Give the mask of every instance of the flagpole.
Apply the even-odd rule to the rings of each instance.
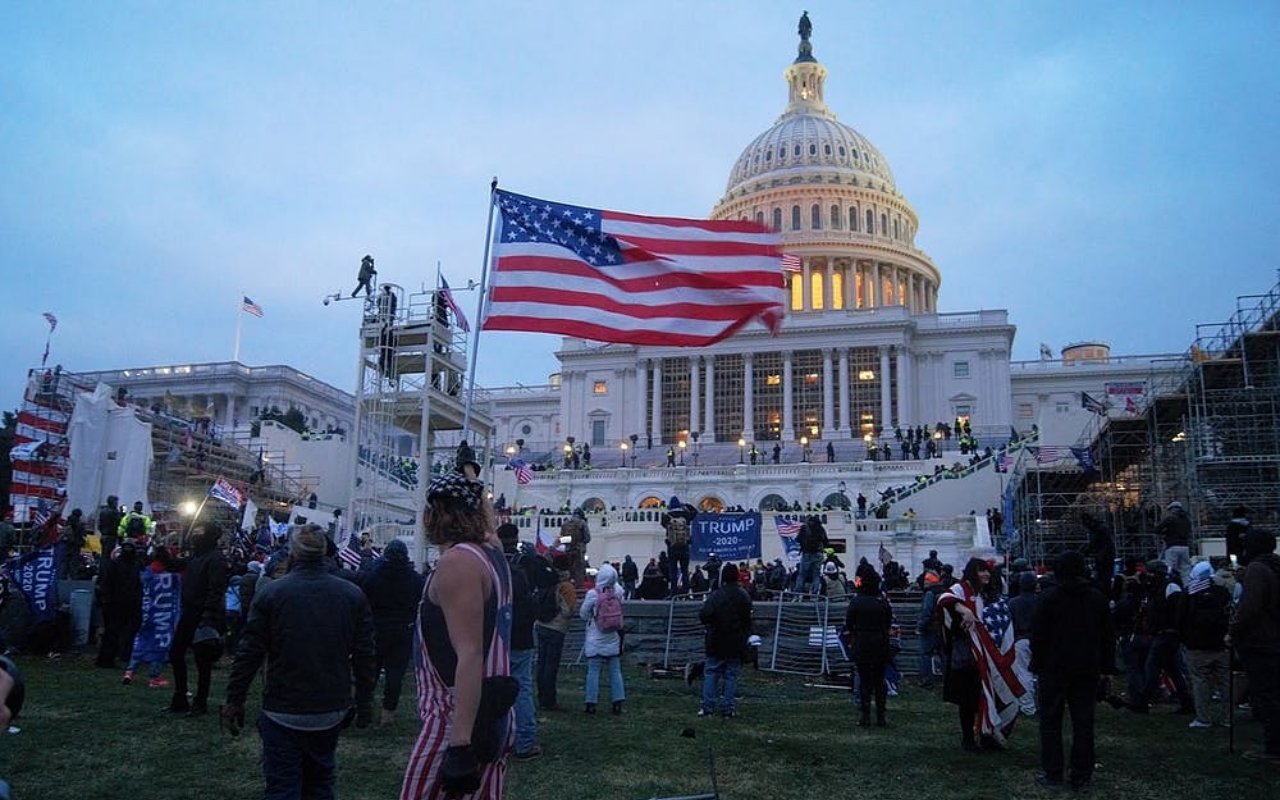
[[[469,426],[475,388],[475,370],[479,347],[480,334],[483,327],[483,315],[490,259],[490,251],[493,232],[495,201],[498,182],[495,176],[491,182],[489,214],[486,229],[482,273],[477,304],[475,333],[471,342],[470,361],[467,392],[465,400],[462,439],[469,439]]]
[[[207,492],[193,515],[185,536],[184,539],[189,539],[190,536],[199,517],[209,498],[209,494]]]
[[[243,314],[243,309],[244,303],[243,299],[245,295],[242,292],[242,301],[237,307],[235,339],[232,362],[238,362],[241,336],[241,326]]]

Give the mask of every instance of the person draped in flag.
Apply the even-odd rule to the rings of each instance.
[[[958,706],[963,750],[1002,749],[1011,733],[1019,711],[1018,700],[1025,690],[1014,673],[1014,634],[1007,606],[1001,596],[1001,583],[993,562],[972,557],[964,568],[962,580],[937,600],[943,619],[945,669],[943,699]]]

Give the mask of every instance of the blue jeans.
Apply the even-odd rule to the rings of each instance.
[[[319,731],[300,731],[281,726],[263,714],[259,717],[258,726],[262,741],[262,764],[266,786],[263,800],[334,800],[334,785],[335,753],[340,727]]]
[[[541,626],[534,626],[537,648],[537,662],[536,667],[537,677],[538,702],[541,709],[550,710],[557,707],[557,683],[565,636],[564,632]]]
[[[1157,694],[1159,675],[1161,671],[1165,672],[1173,682],[1178,700],[1183,709],[1193,708],[1194,702],[1179,657],[1180,642],[1175,634],[1162,633],[1154,636],[1146,660],[1144,672],[1143,702],[1150,703]]]
[[[826,556],[822,553],[802,553],[797,573],[794,591],[798,593],[820,594],[822,585],[821,568]]]
[[[514,704],[515,726],[515,752],[518,754],[530,752],[537,744],[538,725],[535,712],[533,670],[535,650],[531,649],[511,649],[510,654],[510,674],[519,682],[519,691]]]
[[[721,713],[727,716],[735,713],[736,690],[738,675],[741,665],[741,659],[724,659],[711,656],[706,656],[702,693],[701,710],[708,715],[715,711],[717,683],[723,680],[723,696],[721,702]]]
[[[933,668],[933,658],[938,648],[937,637],[936,633],[932,629],[919,633],[918,682],[922,684],[932,684],[934,679]]]
[[[598,703],[600,674],[603,662],[607,662],[609,673],[611,702],[619,702],[625,700],[625,692],[623,681],[620,656],[596,656],[587,658],[587,666],[585,702],[589,704],[594,704]]]

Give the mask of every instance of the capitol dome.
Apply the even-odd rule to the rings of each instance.
[[[814,56],[809,38],[813,30],[806,13],[801,19],[798,55],[782,74],[788,85],[788,105],[772,126],[756,137],[742,152],[730,172],[725,193],[711,213],[711,218],[751,220],[780,232],[784,251],[799,258],[802,268],[789,277],[791,312],[861,311],[901,305],[912,315],[935,313],[940,274],[927,255],[914,246],[919,217],[897,187],[887,159],[863,134],[839,121],[823,97],[827,70]]]

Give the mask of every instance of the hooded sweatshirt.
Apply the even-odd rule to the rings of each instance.
[[[1280,653],[1280,557],[1272,552],[1252,557],[1246,568],[1243,579],[1244,589],[1234,617],[1230,625],[1230,634],[1234,643],[1238,646],[1269,653]]]
[[[579,612],[580,617],[587,622],[586,635],[584,646],[584,653],[587,657],[616,656],[620,654],[621,639],[619,633],[615,631],[606,633],[600,631],[596,624],[594,612],[600,593],[607,591],[619,591],[617,584],[617,572],[609,564],[603,564],[596,575],[595,587],[586,593]]]

